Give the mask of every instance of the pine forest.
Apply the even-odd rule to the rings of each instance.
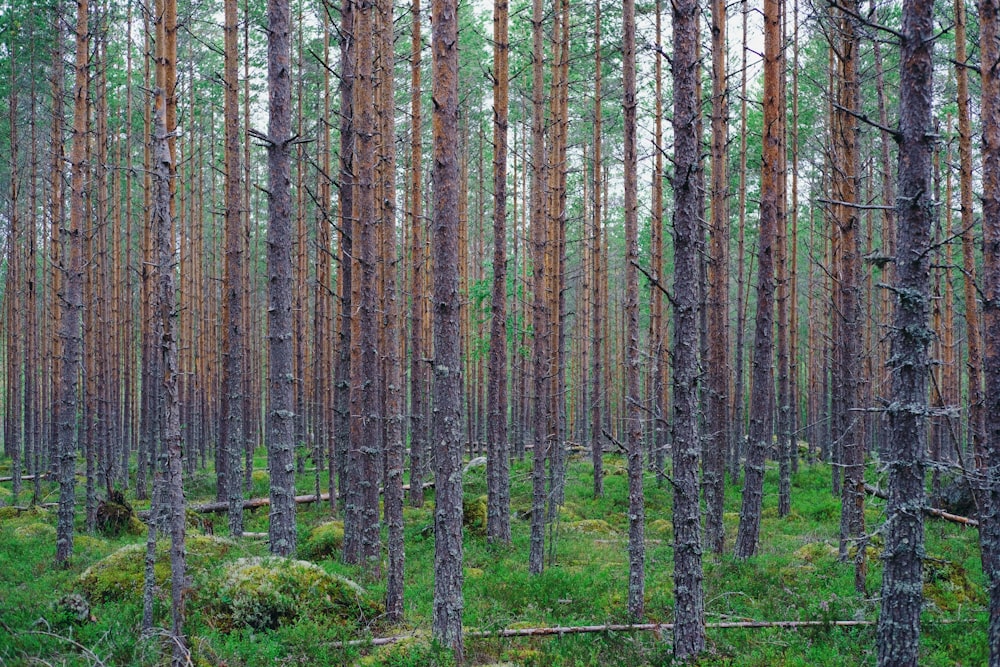
[[[0,3],[0,253],[0,665],[876,665],[886,667],[1000,664],[1000,0],[138,0],[13,0]]]

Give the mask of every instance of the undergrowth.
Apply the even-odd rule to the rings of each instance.
[[[512,463],[512,544],[490,545],[475,524],[465,529],[465,628],[472,630],[627,623],[627,480],[621,458],[607,457],[604,497],[592,498],[591,468],[587,460],[570,460],[565,503],[546,535],[546,569],[538,577],[527,574],[530,497],[530,461]],[[144,544],[144,536],[105,537],[78,532],[73,562],[65,570],[54,567],[55,511],[6,512],[0,526],[0,665],[53,664],[78,665],[144,665],[169,663],[169,651],[160,640],[141,640],[138,630],[142,604],[133,596],[86,596],[80,577],[88,567],[130,544]],[[777,470],[767,471],[759,555],[745,562],[709,554],[703,559],[707,622],[794,620],[876,620],[881,573],[879,528],[884,520],[884,501],[869,498],[865,524],[875,535],[867,549],[870,558],[864,595],[854,591],[853,563],[838,561],[839,500],[830,493],[830,467],[804,464],[792,483],[792,514],[777,516]],[[188,559],[193,568],[186,629],[195,665],[448,665],[449,654],[429,640],[433,590],[433,493],[422,508],[405,508],[406,568],[405,627],[388,627],[378,618],[349,623],[307,613],[291,614],[279,623],[233,627],[210,612],[227,567],[238,559],[266,556],[266,542],[249,538],[212,561]],[[928,518],[921,664],[933,667],[987,663],[985,595],[976,531]],[[841,627],[824,626],[799,629],[708,629],[708,650],[697,664],[742,666],[875,664],[875,626]],[[634,666],[670,663],[670,633],[608,633],[546,637],[471,639],[466,644],[467,659],[473,664]],[[646,474],[646,622],[673,622],[671,488]],[[317,545],[332,518],[327,504],[299,505],[299,537],[316,564],[331,575],[356,582],[376,601],[384,595],[384,581],[370,580]],[[733,544],[738,522],[739,486],[727,485],[725,522],[727,551]],[[478,507],[486,490],[481,466],[466,474],[466,504]],[[342,643],[392,633],[413,635],[404,645],[384,648]],[[212,499],[211,471],[201,471],[187,493],[191,503]],[[267,510],[246,513],[246,531],[267,532]],[[223,534],[226,522],[222,515],[197,527]],[[158,623],[167,626],[166,596],[157,596]],[[253,478],[254,493],[266,492],[266,473]],[[299,480],[298,493],[310,493],[314,481],[307,475]]]

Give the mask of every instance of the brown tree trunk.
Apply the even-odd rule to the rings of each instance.
[[[983,361],[983,350],[977,293],[975,245],[973,230],[975,221],[973,181],[972,130],[969,105],[970,100],[967,61],[966,36],[966,13],[964,0],[955,0],[955,47],[958,117],[960,174],[961,233],[964,277],[964,297],[967,345],[968,349],[968,440],[974,455],[977,469],[984,468],[984,403],[982,367]]]
[[[435,575],[432,628],[435,639],[452,650],[456,662],[463,665],[462,608],[463,556],[462,551],[461,390],[462,384],[459,331],[458,252],[459,139],[458,114],[458,9],[456,0],[434,0],[432,8],[433,26],[433,98],[435,102],[433,118],[433,198],[432,246],[434,270],[434,416],[433,433],[436,488],[435,526]]]
[[[267,446],[270,483],[271,510],[269,528],[269,545],[272,553],[285,556],[294,554],[296,547],[294,468],[293,458],[295,417],[292,300],[292,261],[293,235],[291,215],[290,155],[291,143],[291,85],[290,12],[288,0],[268,0],[268,61],[269,123],[267,140],[268,158],[268,310],[268,368]]]
[[[934,141],[932,122],[932,97],[933,3],[922,0],[904,0],[901,27],[898,188],[894,294],[895,300],[891,358],[892,386],[889,411],[889,436],[883,457],[889,472],[889,497],[887,508],[881,614],[878,627],[878,664],[882,667],[893,665],[914,665],[918,663],[924,541],[923,513],[911,509],[925,505],[925,460],[927,413],[928,344],[933,336],[928,326],[931,225],[934,210],[931,185],[931,159]],[[982,44],[989,43],[984,33]]]
[[[510,517],[510,490],[509,445],[507,438],[507,313],[506,290],[507,270],[506,235],[508,96],[508,0],[495,0],[493,20],[494,36],[493,90],[494,94],[494,136],[493,182],[494,196],[493,229],[493,277],[487,403],[488,407],[487,480],[488,487],[487,536],[489,540],[505,543],[511,540]]]
[[[404,607],[403,470],[404,462],[402,363],[400,355],[400,327],[402,323],[397,294],[396,230],[395,139],[393,8],[391,0],[378,0],[377,36],[379,57],[378,112],[380,200],[379,221],[382,244],[380,252],[383,277],[382,375],[384,392],[384,495],[385,519],[388,530],[388,562],[386,602],[387,617],[390,622],[399,623],[403,621]]]
[[[859,236],[860,214],[858,124],[860,89],[858,78],[859,43],[854,24],[858,9],[855,5],[834,14],[838,27],[838,42],[835,49],[837,100],[832,119],[832,190],[835,224],[834,233],[838,235],[839,261],[835,269],[838,292],[834,317],[840,317],[839,336],[834,342],[839,360],[834,369],[836,376],[832,384],[839,390],[839,423],[843,426],[839,433],[843,478],[840,535],[840,558],[846,559],[850,545],[864,536],[864,454],[863,421],[859,413],[861,378],[861,338],[862,334]],[[863,548],[858,548],[855,587],[863,592],[866,568]]]
[[[533,300],[532,321],[534,338],[532,348],[534,400],[531,432],[533,436],[532,507],[529,558],[529,573],[540,574],[544,567],[544,537],[546,494],[545,466],[550,442],[548,430],[550,404],[547,397],[549,373],[548,329],[549,319],[545,261],[548,239],[544,205],[546,196],[546,174],[544,132],[544,99],[543,80],[544,54],[542,25],[544,16],[542,0],[532,0],[533,61],[532,66],[532,133],[531,166],[532,174],[531,195],[533,280],[532,284]]]
[[[377,489],[379,477],[379,455],[381,450],[380,407],[378,400],[377,320],[379,309],[377,301],[376,184],[376,130],[374,99],[374,9],[371,0],[354,2],[354,34],[356,38],[356,66],[353,95],[353,112],[356,159],[352,247],[352,302],[350,373],[350,437],[346,463],[344,560],[349,563],[360,564],[376,576],[380,569],[381,538],[379,532],[379,507]]]
[[[412,0],[411,108],[410,208],[411,266],[410,354],[411,358],[410,383],[410,484],[409,503],[416,508],[422,506],[424,498],[423,483],[428,451],[428,415],[426,398],[429,392],[427,342],[424,335],[426,327],[426,307],[425,284],[429,267],[426,244],[426,228],[422,211],[422,143],[421,62],[422,40],[421,35],[420,0]]]
[[[765,456],[772,443],[773,427],[772,411],[773,391],[773,343],[775,242],[777,226],[783,224],[780,218],[780,172],[784,142],[782,134],[780,98],[782,62],[780,20],[782,0],[766,0],[764,6],[764,27],[765,53],[764,57],[763,154],[758,252],[757,308],[753,356],[750,410],[750,428],[743,496],[735,553],[737,559],[746,559],[755,554],[759,540]]]
[[[592,305],[591,342],[591,352],[592,366],[590,407],[593,473],[593,492],[595,497],[603,496],[603,418],[602,407],[605,403],[603,378],[604,372],[602,363],[604,352],[602,351],[605,302],[601,285],[605,279],[602,270],[602,244],[601,217],[602,213],[601,124],[602,117],[601,98],[602,65],[601,58],[601,0],[595,0],[594,30],[595,50],[594,112],[593,129],[594,154],[593,163],[593,222],[592,226],[593,244],[593,274],[591,301]]]
[[[673,431],[672,448],[673,470],[674,578],[675,603],[674,654],[677,661],[687,661],[705,649],[705,627],[699,492],[699,468],[701,445],[698,423],[698,381],[699,247],[701,239],[702,192],[698,186],[699,156],[697,76],[697,0],[679,0],[673,3],[673,36],[674,206],[674,342],[672,350],[673,372]],[[713,482],[707,471],[722,473],[721,466],[709,468],[708,458],[715,458],[713,466],[722,463],[721,450],[706,457],[706,488]],[[713,491],[721,494],[721,483]]]
[[[712,0],[712,80],[711,155],[711,210],[707,296],[708,306],[708,356],[706,360],[707,406],[704,460],[704,481],[706,508],[706,540],[713,553],[722,554],[724,545],[723,507],[726,457],[730,449],[729,336],[729,254],[729,227],[727,147],[728,137],[728,95],[726,79],[726,31],[727,13],[725,0]],[[678,276],[678,281],[689,279]]]

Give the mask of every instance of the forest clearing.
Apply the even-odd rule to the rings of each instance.
[[[474,0],[145,0],[28,0],[0,5],[0,155],[0,361],[0,661],[18,664],[480,664],[931,665],[1000,664],[1000,0],[739,0]]]

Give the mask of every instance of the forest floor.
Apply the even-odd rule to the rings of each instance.
[[[871,621],[877,618],[881,572],[878,531],[884,520],[884,501],[868,498],[865,523],[873,533],[865,595],[854,592],[854,563],[838,561],[839,500],[830,493],[830,467],[822,464],[803,465],[792,481],[792,513],[780,519],[777,512],[777,470],[767,469],[760,553],[747,562],[706,554],[703,562],[707,622],[824,621],[825,626],[798,628],[709,628],[708,650],[698,665],[869,665],[875,662],[875,625],[836,627],[830,621]],[[488,544],[476,519],[465,530],[464,624],[469,631],[627,623],[627,480],[622,459],[608,456],[603,498],[592,498],[591,467],[585,458],[569,462],[565,504],[545,537],[548,555],[544,574],[532,576],[527,573],[530,496],[530,460],[512,465],[513,544],[501,547]],[[0,507],[0,665],[150,665],[170,662],[161,637],[140,640],[141,582],[122,574],[105,595],[86,600],[81,576],[88,567],[127,545],[145,543],[144,534],[112,538],[78,533],[74,558],[68,570],[55,568],[55,511],[16,512]],[[405,509],[406,563],[405,627],[387,627],[378,621],[338,620],[308,613],[311,603],[288,609],[278,622],[243,628],[210,613],[227,594],[218,583],[236,558],[266,555],[266,542],[246,537],[209,557],[188,556],[192,578],[186,627],[194,665],[448,665],[448,656],[428,643],[433,589],[433,491],[422,509]],[[976,530],[928,517],[921,653],[922,666],[979,665],[987,663],[986,598]],[[465,643],[470,664],[639,666],[670,663],[670,632],[618,631],[548,636],[475,638]],[[670,487],[646,473],[646,623],[673,621]],[[316,554],[313,561],[326,572],[360,582],[371,600],[384,596],[384,581],[366,581],[358,569]],[[299,505],[300,547],[316,526],[332,519],[326,504]],[[214,475],[204,470],[186,482],[188,502],[213,499]],[[725,518],[727,550],[732,546],[738,521],[739,486],[728,485]],[[486,490],[482,466],[466,474],[465,495],[470,507],[479,507]],[[413,633],[408,641],[388,647],[343,645],[346,640]],[[266,532],[267,510],[247,512],[246,531]],[[257,472],[252,495],[267,495],[267,473]],[[225,515],[207,515],[217,536],[227,533]],[[156,621],[167,624],[167,597],[160,590]],[[46,482],[44,501],[54,501],[57,487]],[[308,493],[312,481],[302,476],[299,493]]]

